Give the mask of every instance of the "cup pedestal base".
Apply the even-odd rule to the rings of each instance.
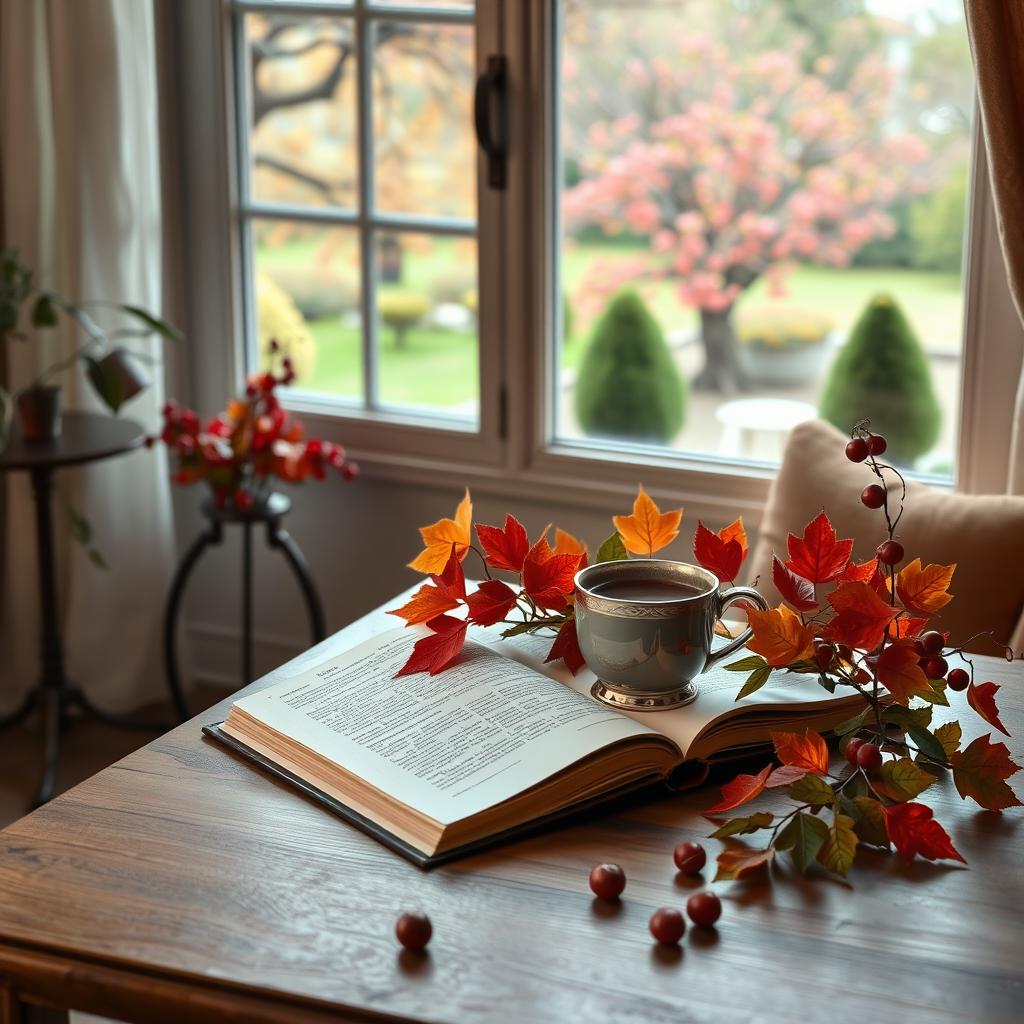
[[[685,706],[697,698],[697,691],[692,682],[670,691],[654,693],[624,689],[600,679],[592,686],[591,693],[594,697],[612,707],[630,711],[660,711]]]

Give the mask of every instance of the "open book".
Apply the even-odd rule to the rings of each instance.
[[[596,677],[584,667],[574,678],[562,665],[544,665],[551,638],[523,636],[502,641],[496,630],[467,643],[458,661],[435,677],[423,674],[394,678],[421,632],[406,628],[384,632],[341,654],[307,668],[308,659],[296,659],[300,668],[262,691],[235,701],[226,720],[203,731],[292,783],[422,867],[439,863],[598,802],[662,780],[679,785],[703,781],[708,760],[768,742],[772,730],[810,727],[824,732],[857,712],[863,701],[857,694],[827,693],[812,676],[777,672],[757,694],[735,701],[743,676],[717,668],[698,677],[699,698],[688,706],[665,711],[630,713],[608,707],[589,695]]]

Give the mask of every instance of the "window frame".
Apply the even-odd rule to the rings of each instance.
[[[716,520],[743,514],[752,526],[759,522],[775,468],[606,443],[552,441],[550,428],[555,306],[553,141],[553,6],[558,0],[477,0],[477,73],[492,53],[507,57],[509,77],[509,152],[507,189],[488,188],[482,154],[477,159],[480,321],[480,420],[478,430],[452,429],[415,413],[372,411],[351,415],[334,403],[303,395],[288,396],[287,405],[305,417],[312,431],[345,444],[369,477],[456,488],[468,483],[483,492],[556,504],[606,509],[610,502],[632,494],[640,477],[651,492],[684,501],[692,513]],[[184,194],[186,246],[202,257],[185,270],[193,337],[234,337],[236,345],[206,347],[192,355],[192,390],[203,409],[216,409],[244,378],[240,321],[243,267],[238,221],[235,63],[231,51],[234,12],[266,8],[259,0],[218,0],[208,22],[189,5],[175,5]],[[956,489],[977,493],[1005,491],[1013,401],[1024,336],[1007,288],[979,127],[975,132],[964,270],[964,336]],[[287,2],[289,12],[352,14],[337,4]],[[217,218],[231,226],[230,238],[211,241],[205,228]],[[380,5],[373,13],[418,18],[424,13],[414,8]],[[220,81],[213,103],[203,88]]]

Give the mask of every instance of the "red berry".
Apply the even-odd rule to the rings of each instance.
[[[861,738],[854,737],[849,740],[845,747],[845,754],[846,758],[850,764],[856,766],[858,762],[857,757],[858,751],[863,745],[865,741]]]
[[[863,743],[858,749],[856,754],[858,766],[868,772],[874,772],[882,765],[882,757],[880,749],[873,743]]]
[[[398,941],[405,949],[412,951],[421,951],[427,946],[432,935],[432,925],[429,917],[424,914],[406,912],[401,914],[396,921],[395,934]]]
[[[827,670],[831,665],[835,655],[835,651],[831,644],[826,642],[817,642],[814,647],[814,658],[817,665],[822,671]]]
[[[685,934],[686,924],[681,912],[673,908],[660,908],[654,912],[649,921],[649,928],[652,935],[658,942],[667,945],[676,945]]]
[[[886,496],[885,488],[878,484],[872,484],[867,486],[862,490],[861,497],[861,502],[867,507],[873,509],[881,508],[885,504]]]
[[[926,655],[936,655],[941,653],[945,645],[945,637],[941,632],[934,630],[928,630],[920,635],[918,639],[919,650]]]
[[[871,455],[876,456],[884,454],[887,449],[887,443],[884,436],[872,434],[867,439],[868,450]]]
[[[687,875],[698,875],[706,864],[706,853],[701,844],[685,841],[678,844],[673,851],[673,859],[678,870]]]
[[[879,561],[884,564],[890,566],[896,565],[904,559],[904,548],[900,543],[893,540],[887,540],[878,546],[876,550],[876,555]]]
[[[955,668],[948,673],[947,682],[950,689],[958,692],[966,690],[970,682],[970,677],[967,671],[961,668]]]
[[[846,457],[852,462],[858,463],[863,461],[868,457],[869,451],[868,444],[864,439],[857,437],[849,441],[846,446]]]
[[[717,921],[721,915],[721,903],[718,896],[714,893],[706,890],[690,896],[686,905],[687,914],[695,925],[707,928],[712,927]]]
[[[597,865],[590,871],[589,882],[590,887],[597,897],[604,900],[614,900],[623,892],[626,882],[626,877],[621,867],[615,864],[607,863]]]
[[[925,659],[922,667],[926,675],[930,679],[942,679],[946,674],[948,670],[948,662],[940,655],[932,655]]]

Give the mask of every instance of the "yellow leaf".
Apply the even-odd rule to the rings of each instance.
[[[779,667],[787,665],[809,655],[812,647],[814,631],[813,625],[802,626],[800,617],[787,606],[780,604],[777,608],[765,611],[750,608],[746,610],[749,625],[754,635],[746,645],[750,650],[763,656],[770,666]]]
[[[633,506],[633,514],[626,516],[613,516],[613,522],[624,543],[627,550],[632,553],[649,557],[672,542],[678,535],[682,514],[682,508],[662,513],[657,505],[647,494],[641,485]]]
[[[419,528],[425,548],[408,566],[416,571],[427,574],[439,574],[443,571],[449,559],[454,543],[456,553],[460,560],[464,559],[471,542],[472,504],[470,493],[467,488],[464,497],[457,507],[454,519],[443,518],[428,526]]]
[[[855,831],[853,819],[846,815],[836,812],[827,838],[818,853],[818,860],[828,869],[845,877],[855,858],[858,841]]]
[[[947,592],[956,566],[955,562],[949,565],[930,564],[922,568],[921,558],[916,558],[903,568],[896,577],[896,588],[898,597],[907,609],[927,614],[933,614],[950,602],[953,596]]]

